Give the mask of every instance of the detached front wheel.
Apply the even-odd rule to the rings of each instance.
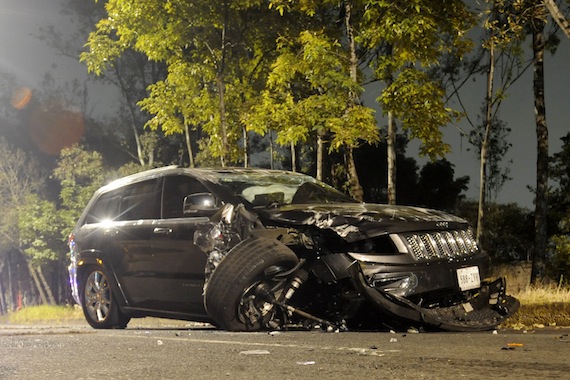
[[[84,280],[81,284],[80,292],[84,316],[89,324],[94,328],[99,329],[125,328],[128,323],[130,318],[124,316],[119,310],[117,302],[114,297],[108,277],[106,273],[100,268],[94,267],[88,269]]]
[[[279,241],[263,238],[251,238],[243,241],[233,248],[220,263],[211,276],[206,289],[204,302],[209,315],[219,327],[232,331],[253,331],[266,328],[271,320],[275,317],[277,310],[272,301],[281,299],[288,282],[284,273],[294,268],[298,261],[296,254]]]

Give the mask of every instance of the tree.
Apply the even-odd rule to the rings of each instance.
[[[506,68],[509,73],[507,80],[503,82],[498,91],[495,94],[495,69],[498,62],[496,51],[507,53],[513,53],[515,60],[508,60],[508,65],[513,65],[517,62],[520,55],[516,53],[522,39],[522,29],[518,23],[520,21],[518,9],[513,13],[510,2],[491,0],[490,8],[487,12],[488,17],[485,21],[485,28],[488,35],[482,46],[487,50],[489,61],[486,72],[487,76],[485,100],[485,115],[484,126],[481,131],[472,142],[477,146],[480,159],[479,196],[479,203],[477,223],[476,240],[479,242],[484,230],[484,223],[485,205],[487,201],[488,183],[490,178],[488,164],[488,159],[493,158],[490,163],[496,167],[498,158],[500,159],[505,151],[498,145],[500,140],[492,139],[497,137],[501,131],[498,127],[497,115],[505,89],[511,84],[511,67]],[[490,150],[503,150],[498,152]],[[515,4],[513,8],[519,8]]]
[[[57,166],[53,172],[53,176],[60,181],[61,190],[60,195],[61,204],[60,217],[65,228],[60,235],[66,238],[93,194],[99,187],[103,185],[105,178],[105,174],[102,157],[98,152],[85,150],[82,146],[75,145],[62,150]]]
[[[444,210],[451,212],[455,211],[459,202],[466,196],[461,194],[468,189],[469,176],[465,176],[455,179],[453,165],[448,161],[444,159],[433,162],[429,162],[421,169],[417,189],[417,199],[416,204],[426,207],[434,208]]]
[[[487,202],[487,210],[485,218],[487,228],[484,229],[480,239],[479,246],[481,250],[489,255],[493,264],[502,263],[509,263],[528,260],[532,253],[534,236],[533,234],[534,226],[533,214],[529,209],[522,208],[515,204],[499,204],[492,202]],[[478,202],[468,201],[460,201],[456,213],[469,221],[471,225],[476,226],[478,214]]]
[[[534,75],[533,80],[533,85],[537,142],[537,179],[535,203],[535,239],[531,280],[534,284],[545,274],[547,239],[548,176],[548,131],[546,119],[546,112],[544,88],[544,60],[545,42],[544,33],[546,10],[540,1],[530,3],[532,13],[531,24]]]
[[[417,138],[422,142],[420,153],[434,159],[445,154],[450,148],[442,139],[441,127],[449,123],[453,117],[453,112],[444,106],[444,92],[440,84],[428,75],[425,69],[438,64],[438,60],[445,52],[452,52],[458,56],[464,55],[471,45],[465,33],[474,25],[474,17],[462,1],[448,1],[444,2],[427,0],[401,1],[369,0],[366,4],[359,40],[366,48],[382,52],[372,64],[376,77],[386,84],[378,100],[392,127],[395,119],[401,120],[403,129],[409,131],[412,138]],[[392,189],[395,182],[395,171],[389,173],[388,188]],[[396,134],[390,131],[387,138],[394,138]],[[392,190],[388,190],[391,197],[396,193]],[[389,199],[389,203],[395,203],[395,199]],[[390,142],[389,147],[394,147],[394,143]],[[396,157],[389,152],[389,157]]]
[[[372,110],[355,103],[354,94],[362,90],[350,75],[350,61],[340,43],[319,32],[303,31],[298,38],[291,41],[282,39],[280,53],[274,64],[268,80],[268,89],[263,93],[261,105],[254,107],[249,128],[262,135],[268,132],[268,127],[274,126],[277,131],[277,142],[283,145],[295,144],[308,139],[312,134],[318,142],[325,136],[330,136],[329,146],[331,151],[338,151],[344,147],[351,152],[361,141],[376,142],[379,137]],[[322,155],[317,157],[317,164],[323,160]],[[348,177],[353,178],[355,172]]]
[[[20,149],[15,148],[9,144],[2,138],[0,142],[0,207],[3,211],[0,215],[0,250],[1,254],[0,261],[5,262],[8,272],[8,289],[10,304],[14,306],[14,295],[12,289],[12,283],[11,272],[13,252],[21,253],[23,248],[22,237],[18,222],[27,202],[27,198],[33,194],[38,194],[44,184],[45,175],[42,171],[37,161]],[[31,274],[35,276],[37,266],[30,261],[30,256],[21,255]],[[42,293],[43,289],[40,281],[36,282],[38,291]]]
[[[114,60],[107,70],[100,72],[98,76],[99,81],[112,86],[119,92],[119,107],[113,127],[115,134],[114,138],[122,140],[122,144],[116,144],[142,166],[153,166],[146,159],[141,135],[145,123],[148,119],[148,115],[140,111],[136,103],[146,96],[146,89],[149,84],[165,77],[166,70],[163,64],[148,60],[144,55],[132,49],[125,49],[122,55]],[[74,26],[73,33],[60,30],[58,24],[40,28],[38,38],[58,52],[60,56],[68,57],[74,60],[80,55],[88,35],[98,19],[106,17],[105,2],[101,1],[80,1],[67,0],[61,4],[61,13],[68,17],[68,21]],[[86,119],[93,118],[92,111],[88,106],[89,96],[87,82],[82,83],[84,93],[74,99],[82,99],[81,109]],[[134,153],[132,146],[134,142]]]
[[[355,159],[358,169],[364,193],[364,201],[372,203],[386,203],[388,198],[387,191],[387,165],[372,165],[369,163],[379,163],[384,162],[387,155],[387,139],[383,138],[381,142],[373,145],[367,144],[360,147],[355,151]],[[397,155],[396,163],[398,175],[396,179],[397,197],[402,204],[416,204],[417,197],[418,169],[418,165],[415,159],[406,156],[406,150],[408,142],[407,136],[401,134],[397,137],[396,142],[397,146],[395,150]]]
[[[568,272],[570,269],[570,132],[561,139],[563,143],[561,151],[554,154],[550,161],[549,176],[553,183],[549,195],[549,235],[549,261],[547,266],[548,274],[558,280],[562,280],[566,283],[569,283]]]
[[[498,195],[504,184],[511,179],[510,174],[510,168],[502,165],[507,153],[512,146],[508,141],[508,137],[512,130],[506,126],[504,121],[495,116],[491,119],[491,125],[487,136],[485,165],[484,174],[484,181],[481,186],[485,186],[484,197],[485,195],[485,202],[492,202],[496,201]],[[469,142],[475,146],[477,155],[480,159],[483,143],[483,137],[487,129],[487,123],[483,123],[469,133]],[[509,160],[506,164],[510,164],[513,160]]]
[[[44,272],[44,267],[51,267],[58,274],[57,278],[61,280],[64,275],[66,266],[64,261],[65,253],[65,239],[61,234],[63,228],[62,223],[54,203],[41,198],[35,194],[30,194],[18,211],[18,226],[20,234],[20,241],[21,249],[29,259],[28,267],[44,304],[57,304],[52,287],[46,279]],[[60,288],[62,283],[58,281],[56,290]]]
[[[274,47],[278,23],[272,23],[271,14],[262,1],[180,2],[160,2],[112,0],[105,5],[108,16],[98,22],[96,31],[91,33],[88,41],[89,51],[82,54],[82,60],[86,62],[90,71],[100,74],[112,67],[112,63],[129,49],[142,53],[151,61],[164,63],[168,67],[169,77],[161,85],[169,91],[179,86],[178,95],[172,98],[160,96],[160,87],[153,87],[153,96],[141,104],[148,110],[158,110],[163,103],[167,111],[158,117],[181,118],[181,121],[172,121],[167,127],[167,132],[185,132],[186,128],[199,127],[209,136],[206,145],[212,156],[219,158],[222,166],[238,160],[237,142],[242,138],[241,110],[248,106],[252,95],[256,93],[255,82],[262,77],[268,42]],[[183,95],[184,88],[191,88],[193,92]],[[167,102],[180,102],[173,107]],[[155,126],[160,122],[156,121],[150,124]],[[201,107],[194,107],[198,103]]]
[[[564,15],[554,0],[544,0],[544,4],[550,13],[553,19],[559,26],[565,34],[567,38],[570,38],[570,22]]]

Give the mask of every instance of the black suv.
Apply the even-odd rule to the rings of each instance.
[[[74,298],[82,307],[87,321],[95,328],[124,328],[132,317],[153,316],[213,323],[221,328],[237,331],[320,325],[332,330],[372,323],[385,326],[421,325],[450,330],[481,330],[494,328],[518,309],[519,301],[505,294],[505,280],[485,280],[489,258],[478,249],[469,226],[464,220],[442,212],[420,208],[359,203],[312,177],[291,172],[256,169],[197,169],[166,167],[140,173],[117,180],[96,191],[69,237],[71,255],[70,278]]]

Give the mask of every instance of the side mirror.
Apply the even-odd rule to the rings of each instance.
[[[215,197],[210,193],[196,193],[187,196],[184,198],[183,209],[184,214],[191,214],[196,213],[199,211],[212,211],[217,210]]]

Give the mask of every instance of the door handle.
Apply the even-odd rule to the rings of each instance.
[[[173,232],[171,228],[157,227],[153,230],[154,235],[155,234],[162,235],[167,235]]]

